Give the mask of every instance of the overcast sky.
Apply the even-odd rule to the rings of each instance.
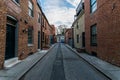
[[[68,25],[66,26],[71,27],[73,20],[74,20],[75,10],[80,1],[81,0],[40,0],[43,12],[44,12],[50,24],[55,24],[56,27],[63,24]]]

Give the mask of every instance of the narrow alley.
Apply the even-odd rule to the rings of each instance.
[[[57,45],[56,43],[56,46],[52,48],[46,56],[41,60],[30,70],[23,76],[22,77],[20,80],[110,80],[101,73],[95,69],[95,68],[90,65],[85,61],[74,53],[73,51],[66,47],[66,45],[62,43],[58,43]]]
[[[0,0],[0,80],[120,80],[120,0]]]

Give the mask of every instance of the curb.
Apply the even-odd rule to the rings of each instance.
[[[41,57],[40,58],[40,59],[33,64],[30,68],[23,73],[22,72],[21,76],[16,77],[15,80],[20,80],[23,79],[21,78],[25,76],[24,75],[28,73],[35,65],[47,55],[56,45],[55,43],[51,48],[50,46],[50,50],[49,48],[48,52],[46,52],[46,54]]]
[[[100,70],[95,66],[88,61],[82,57],[81,56],[80,54],[69,46],[68,45],[64,45],[72,51],[72,52],[77,53],[75,54],[81,58],[90,65],[94,68],[101,73],[110,80],[114,80],[112,79],[106,74]]]

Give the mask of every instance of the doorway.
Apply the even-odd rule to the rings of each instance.
[[[85,32],[83,32],[82,35],[82,47],[85,47]]]
[[[38,32],[38,49],[40,49],[40,32]]]
[[[6,45],[5,56],[5,60],[15,57],[15,27],[11,25],[7,24],[6,27]]]
[[[17,56],[18,48],[18,27],[16,18],[12,17],[14,16],[7,15],[7,19],[6,30],[6,42],[5,47],[6,45],[5,50],[5,60],[7,60],[13,58]]]

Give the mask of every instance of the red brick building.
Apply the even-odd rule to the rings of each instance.
[[[57,43],[56,42],[56,30],[55,25],[51,25],[51,36],[52,34],[51,44]]]
[[[43,16],[42,20],[43,18],[42,22],[43,20],[41,30],[42,34],[41,39],[42,39],[41,46],[42,49],[48,49],[49,48],[51,44],[53,44],[53,41],[52,43],[50,42],[55,40],[54,39],[55,33],[55,29],[54,25],[50,25],[45,15],[43,14],[42,18]]]
[[[43,49],[47,47],[48,41],[47,43],[48,31],[47,33],[48,25],[49,24],[47,20],[47,19],[43,13],[42,20],[41,33],[42,31],[41,35],[42,33],[41,40],[42,40],[41,45],[42,50]]]
[[[37,0],[4,0],[2,1],[0,0],[0,22],[1,20],[0,27],[0,36],[1,34],[0,43],[0,62],[0,68],[3,68],[4,66],[5,61],[11,59],[16,58],[23,59],[32,54],[40,49],[42,49],[43,45],[42,43],[46,43],[45,42],[45,41],[43,42],[43,38],[44,40],[46,35],[45,31],[47,26],[49,27],[49,26],[45,24],[48,24],[48,22],[43,12],[42,11],[40,6]]]
[[[99,57],[100,58],[109,62],[116,65],[120,66],[120,1],[118,0],[85,0],[85,30],[86,46],[86,50],[87,52]]]
[[[66,29],[65,34],[65,43],[70,45],[71,47],[72,45],[72,29],[70,28],[71,29]]]

